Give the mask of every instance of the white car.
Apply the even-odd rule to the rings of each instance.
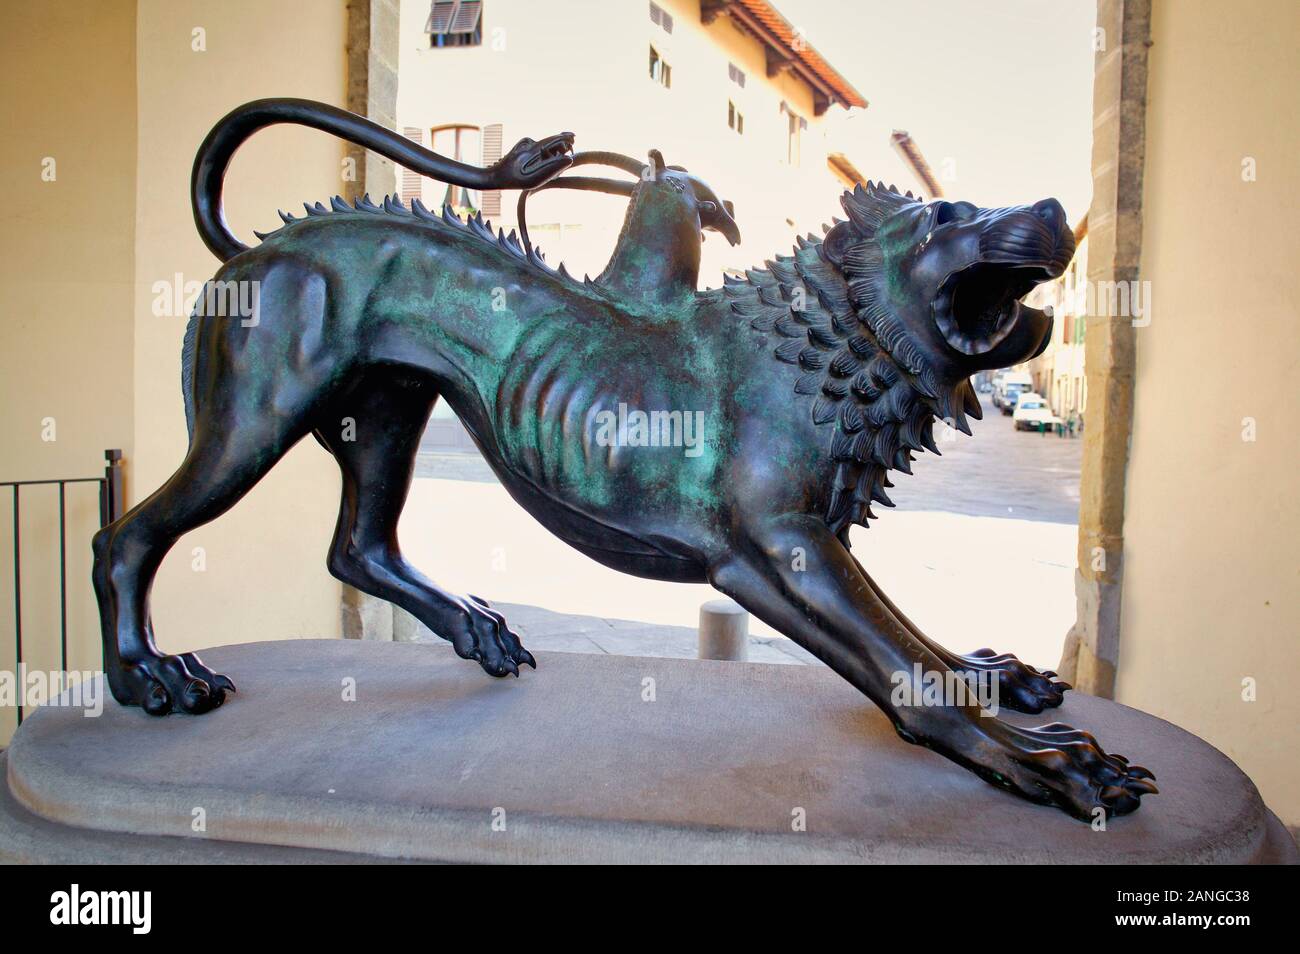
[[[1012,417],[1016,430],[1032,429],[1037,430],[1053,427],[1058,421],[1041,395],[1029,391],[1018,394]]]

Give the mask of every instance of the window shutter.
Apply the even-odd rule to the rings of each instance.
[[[417,173],[402,167],[400,183],[400,198],[406,203],[422,197],[423,178]],[[423,130],[418,127],[403,127],[403,135],[415,143],[423,145]]]
[[[488,167],[500,160],[503,154],[503,126],[499,123],[485,125],[482,130],[482,166]],[[482,192],[482,213],[486,216],[500,216],[502,195],[501,190],[491,190]]]
[[[442,0],[442,2],[436,2],[432,4],[430,15],[424,29],[425,33],[437,35],[444,34],[448,31],[456,5],[455,0]]]
[[[446,32],[453,34],[472,33],[477,28],[482,6],[481,0],[462,0],[457,7]]]
[[[671,34],[673,29],[673,17],[652,1],[649,5],[649,12],[651,21],[662,28],[666,32]]]
[[[437,36],[472,33],[476,30],[482,11],[482,0],[438,0],[432,4],[431,11],[423,32]]]

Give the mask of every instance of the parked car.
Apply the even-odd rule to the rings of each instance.
[[[1018,395],[1012,416],[1016,430],[1032,429],[1037,430],[1053,427],[1058,420],[1042,396],[1032,391],[1025,391]]]
[[[1017,398],[1022,392],[1033,391],[1033,382],[1031,376],[1023,372],[1015,372],[1007,371],[995,378],[994,389],[992,400],[995,406],[1001,409],[1004,415],[1011,415],[1014,410]]]

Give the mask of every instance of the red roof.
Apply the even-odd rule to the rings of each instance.
[[[779,57],[790,61],[791,67],[813,86],[825,94],[827,98],[846,107],[867,107],[867,101],[850,83],[823,58],[767,0],[714,0],[702,4],[702,16],[726,12],[737,23],[753,32]]]

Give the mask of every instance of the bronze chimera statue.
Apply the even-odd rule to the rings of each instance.
[[[924,201],[869,182],[842,196],[847,219],[718,290],[697,291],[701,229],[740,239],[731,211],[700,179],[652,154],[649,165],[609,153],[571,154],[571,134],[520,142],[499,163],[484,169],[452,162],[360,117],[317,103],[286,99],[251,102],[220,121],[198,151],[192,180],[195,218],[207,246],[224,262],[215,281],[257,284],[255,321],[195,313],[185,332],[182,377],[190,440],[187,456],[164,486],[94,538],[94,580],[101,611],[108,683],[117,701],[154,713],[204,713],[220,705],[235,685],[191,655],[166,655],[155,645],[147,602],[151,580],[177,538],[231,508],[297,442],[310,433],[336,458],[343,475],[342,504],[327,566],[338,579],[405,609],[494,677],[536,664],[502,617],[480,598],[446,593],[403,559],[396,533],[421,435],[436,400],[448,401],[509,493],[557,536],[608,567],[652,579],[709,583],[823,660],[885,711],[904,740],[928,747],[1016,794],[1084,818],[1132,811],[1153,787],[1151,773],[1101,749],[1091,734],[1058,724],[1026,729],[982,714],[977,702],[900,706],[890,699],[897,672],[983,674],[996,680],[1002,705],[1032,713],[1059,704],[1068,686],[1004,653],[952,654],[925,635],[892,603],[849,551],[848,530],[889,505],[890,471],[909,473],[913,451],[936,450],[930,428],[937,417],[968,433],[967,416],[981,416],[969,375],[1022,362],[1046,347],[1052,318],[1018,300],[1037,284],[1063,273],[1075,245],[1059,202],[985,210],[964,202]],[[220,211],[223,174],[237,147],[260,128],[284,121],[326,130],[440,181],[475,189],[521,189],[521,238],[493,233],[477,214],[466,221],[398,201],[316,204],[250,249],[233,237]],[[528,240],[522,217],[527,192],[545,187],[588,188],[630,196],[627,218],[608,266],[595,280],[577,281],[547,265]],[[604,163],[637,173],[635,183],[558,174],[583,163]],[[648,410],[665,440],[628,439],[625,408]],[[675,437],[683,414],[702,425],[687,453]],[[613,434],[595,425],[621,409],[624,417]]]

